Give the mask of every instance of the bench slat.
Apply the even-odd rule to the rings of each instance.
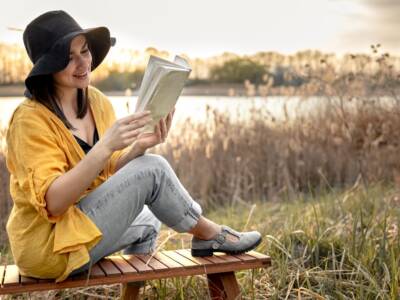
[[[123,257],[119,256],[112,256],[108,257],[121,271],[124,274],[130,274],[137,273],[137,270],[128,263]]]
[[[205,266],[214,264],[212,262],[201,257],[194,257],[192,256],[190,251],[186,249],[179,249],[181,250],[176,250],[176,252],[185,257],[195,262],[200,265],[205,265]]]
[[[253,250],[248,252],[247,253],[247,254],[254,257],[258,259],[265,259],[270,260],[270,257],[261,253],[257,252]]]
[[[174,251],[163,251],[163,254],[169,257],[185,267],[190,267],[197,266],[200,265],[187,258],[180,255]]]
[[[4,277],[4,281],[3,285],[5,286],[18,285],[20,284],[20,279],[18,267],[15,265],[7,265],[6,268]]]
[[[149,272],[154,270],[142,261],[135,256],[131,255],[122,255],[122,257],[136,269],[137,269],[138,272]]]
[[[238,262],[242,261],[238,258],[234,256],[230,255],[228,255],[220,252],[218,253],[214,253],[215,256],[217,256],[225,261],[232,262]]]
[[[258,259],[245,253],[244,254],[240,254],[234,255],[236,257],[240,259],[241,261],[246,262],[253,261],[257,261]]]
[[[154,271],[159,271],[168,270],[168,267],[150,255],[135,255],[146,264],[152,268],[153,268]]]
[[[92,268],[89,270],[90,276],[90,278],[95,278],[104,277],[105,275],[105,274],[98,264],[96,264],[90,267]]]
[[[120,271],[112,262],[112,261],[107,258],[104,258],[98,262],[103,270],[106,274],[106,276],[120,276],[122,275]]]
[[[227,262],[222,259],[214,255],[212,256],[206,256],[202,258],[208,260],[211,262],[215,264],[218,264],[225,263]]]
[[[154,257],[169,268],[172,269],[178,268],[182,268],[183,266],[167,256],[166,256],[161,252],[159,252],[155,254]]]

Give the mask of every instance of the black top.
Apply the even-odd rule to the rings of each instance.
[[[92,146],[91,146],[84,141],[78,137],[74,135],[74,136],[78,143],[81,147],[82,149],[85,153],[86,154],[91,150]],[[95,128],[93,138],[93,145],[95,145],[99,139],[98,132],[97,133],[97,128]]]

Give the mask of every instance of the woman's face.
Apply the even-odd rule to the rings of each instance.
[[[70,49],[69,62],[65,69],[59,72],[53,74],[54,81],[58,87],[62,89],[69,88],[77,88],[84,89],[89,85],[90,81],[91,66],[92,62],[92,57],[87,44],[86,39],[84,35],[77,35],[71,42]]]

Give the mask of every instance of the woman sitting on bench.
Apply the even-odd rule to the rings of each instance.
[[[138,113],[116,120],[113,108],[105,95],[89,85],[91,72],[102,62],[114,41],[106,27],[82,29],[71,16],[62,11],[50,11],[39,16],[26,27],[23,37],[27,52],[34,65],[25,81],[27,98],[16,109],[10,122],[7,137],[7,165],[11,175],[10,181],[11,193],[14,205],[7,224],[7,230],[14,259],[22,275],[40,278],[55,278],[58,283],[70,275],[85,271],[102,258],[120,250],[125,254],[150,253],[154,250],[161,222],[178,232],[192,233],[192,256],[208,256],[217,251],[233,254],[241,253],[255,248],[261,242],[261,236],[257,231],[240,233],[226,226],[217,224],[204,217],[200,205],[194,201],[182,185],[167,161],[159,155],[145,154],[146,150],[165,141],[173,119],[173,111],[156,125],[154,133],[140,134],[140,129],[150,121],[149,112]]]

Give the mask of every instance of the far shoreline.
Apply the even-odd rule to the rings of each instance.
[[[246,91],[243,84],[233,83],[235,84],[203,84],[188,86],[183,89],[182,95],[185,96],[246,96]],[[0,97],[24,97],[25,86],[21,84],[14,84],[12,85],[0,85]],[[120,91],[116,90],[112,91],[102,90],[107,96],[137,96],[139,90],[129,91]]]

